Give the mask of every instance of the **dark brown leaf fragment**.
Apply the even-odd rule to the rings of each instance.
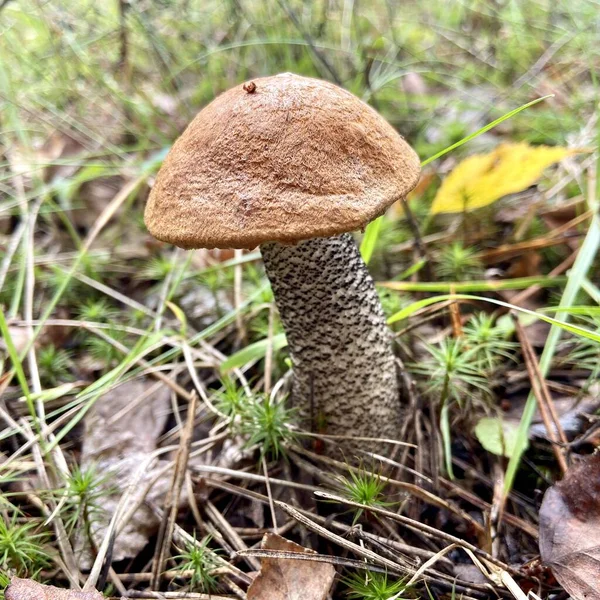
[[[547,490],[540,511],[540,551],[543,562],[550,566],[556,578],[574,600],[600,600],[600,453],[587,458],[569,470],[563,479]]]
[[[261,563],[261,571],[248,589],[247,600],[326,600],[335,576],[335,568],[330,564],[310,561],[294,560],[287,558],[262,558]],[[315,554],[314,552],[275,534],[266,534],[262,542],[262,548],[286,552],[305,553]]]

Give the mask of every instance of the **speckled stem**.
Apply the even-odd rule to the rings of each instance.
[[[308,240],[295,245],[268,243],[260,246],[265,266],[286,332],[293,363],[294,378],[292,391],[293,403],[299,408],[304,426],[312,431],[336,435],[348,435],[398,439],[401,420],[400,394],[391,337],[375,287],[352,236],[345,234],[338,236]],[[346,453],[359,448],[375,451],[389,450],[389,444],[378,445],[367,442],[341,443]]]

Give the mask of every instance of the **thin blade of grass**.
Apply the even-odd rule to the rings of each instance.
[[[269,341],[268,339],[263,339],[249,345],[228,357],[220,366],[221,373],[224,373],[230,370],[243,366],[252,361],[261,359],[265,357]],[[272,339],[272,346],[274,353],[287,345],[287,340],[284,333],[276,334]]]
[[[532,310],[513,305],[509,303],[491,298],[466,294],[447,294],[425,299],[415,302],[399,311],[388,318],[388,324],[392,324],[398,321],[408,318],[421,309],[434,304],[444,302],[450,300],[469,300],[481,302],[487,302],[523,313],[534,317],[575,335],[589,339],[594,341],[600,343],[600,334],[594,332],[580,326],[571,324]]]
[[[380,216],[368,224],[365,230],[365,233],[360,246],[360,253],[365,264],[369,264],[371,258],[377,242],[382,223],[384,217]]]
[[[428,164],[486,132],[522,111],[543,101],[554,96],[553,94],[549,94],[534,100],[508,112],[502,116],[462,139],[432,156],[421,163],[422,167]]]
[[[30,390],[27,381],[18,353],[11,336],[5,316],[4,312],[0,306],[0,332],[4,341],[15,372],[19,383],[25,397],[29,411],[36,428],[39,428],[33,398]]]
[[[500,290],[526,289],[534,285],[542,287],[550,287],[559,286],[567,282],[567,277],[558,277],[534,276],[501,280],[481,280],[462,282],[422,282],[400,281],[380,282],[376,285],[398,291],[415,292],[434,292],[449,293],[454,290],[459,293],[464,292],[484,292]]]

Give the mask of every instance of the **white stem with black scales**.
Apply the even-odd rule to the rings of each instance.
[[[351,234],[344,234],[333,237],[312,239],[293,245],[266,242],[260,248],[286,333],[293,365],[292,403],[298,407],[304,426],[314,432],[380,438],[398,438],[401,422],[400,394],[391,336],[375,286]],[[379,452],[383,446],[362,442],[341,444],[345,451],[359,448]]]

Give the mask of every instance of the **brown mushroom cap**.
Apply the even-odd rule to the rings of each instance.
[[[304,239],[329,236],[358,229],[384,212],[389,205],[406,195],[417,183],[420,169],[418,156],[397,132],[375,111],[352,94],[328,82],[285,73],[236,86],[219,96],[199,113],[172,147],[159,172],[145,211],[145,223],[155,238],[186,248],[251,248],[268,241],[294,243]]]

